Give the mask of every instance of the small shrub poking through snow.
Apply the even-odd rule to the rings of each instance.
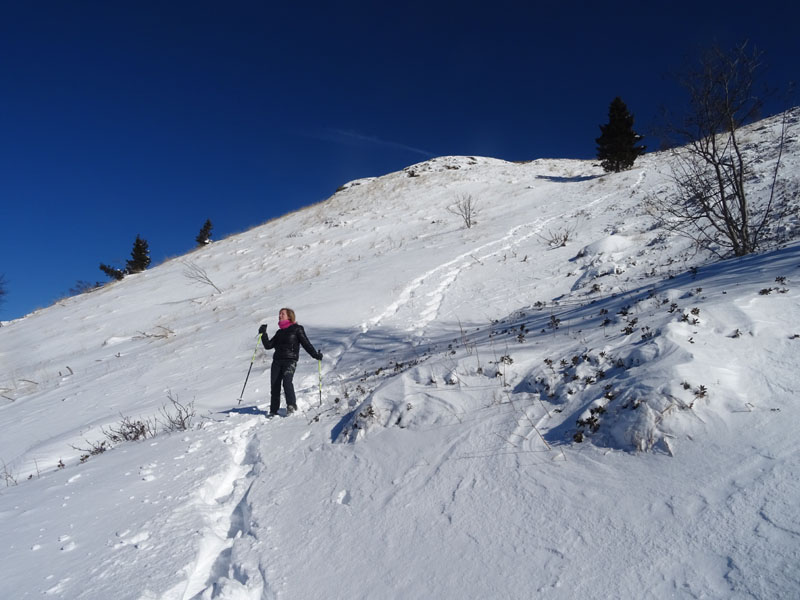
[[[137,418],[121,415],[121,421],[115,425],[100,429],[105,438],[96,442],[86,442],[88,447],[84,448],[73,445],[70,447],[83,453],[79,459],[82,464],[91,457],[101,454],[122,443],[140,441],[155,437],[160,431],[167,433],[191,429],[193,419],[195,415],[194,401],[183,404],[168,391],[168,399],[171,406],[163,405],[159,412],[159,416],[150,418]]]
[[[184,404],[180,403],[177,397],[173,397],[172,393],[168,392],[168,399],[171,405],[171,411],[165,404],[160,410],[160,414],[163,420],[162,424],[162,428],[164,432],[184,431],[190,428],[195,414],[194,401]]]
[[[157,424],[155,420],[151,419],[142,420],[133,418],[128,416],[123,416],[121,421],[116,426],[111,426],[107,429],[103,429],[103,433],[110,442],[114,444],[125,442],[137,441],[147,439],[155,436],[157,432]]]

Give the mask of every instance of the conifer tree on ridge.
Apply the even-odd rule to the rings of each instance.
[[[116,280],[122,280],[126,275],[143,271],[150,265],[151,260],[149,254],[148,243],[137,234],[131,253],[131,259],[127,260],[125,269],[121,269],[101,263],[98,267],[109,277]]]
[[[203,227],[196,237],[196,241],[199,246],[203,246],[211,242],[211,238],[212,222],[208,218]]]
[[[125,274],[123,270],[101,263],[99,266],[100,270],[104,272],[107,276],[115,280],[122,280]]]
[[[636,158],[645,152],[646,147],[635,145],[644,138],[633,130],[634,117],[629,112],[625,103],[617,96],[611,103],[609,109],[609,122],[605,125],[600,125],[601,136],[596,138],[597,148],[597,158],[601,161],[601,165],[606,172],[617,172],[631,168]]]
[[[149,254],[149,250],[147,241],[143,239],[137,234],[131,254],[131,259],[126,262],[126,273],[135,273],[143,271],[148,267],[151,261]]]

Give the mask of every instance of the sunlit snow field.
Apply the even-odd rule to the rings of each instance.
[[[654,227],[644,200],[671,185],[667,153],[642,156],[630,171],[608,175],[590,161],[542,160],[519,164],[481,157],[440,157],[376,179],[352,181],[327,200],[0,327],[0,578],[3,598],[135,599],[526,598],[800,598],[800,445],[795,430],[800,418],[800,250],[797,209],[786,221],[788,242],[760,254],[720,262]],[[301,357],[295,380],[301,412],[290,417],[267,420],[269,355],[256,341],[259,323],[276,331],[278,309],[291,306],[324,360]],[[124,420],[162,420],[173,399],[196,412],[189,429],[111,445],[102,453],[84,456]],[[748,150],[760,156],[752,183],[756,199],[768,190],[775,149],[760,141],[779,125],[772,120],[750,128]],[[797,132],[791,129],[780,172],[796,192],[800,157]],[[469,195],[480,209],[471,228],[447,207]],[[255,362],[240,404],[239,399],[255,348]]]

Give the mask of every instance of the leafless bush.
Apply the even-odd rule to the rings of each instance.
[[[456,215],[462,218],[466,227],[469,228],[477,224],[476,218],[478,213],[478,203],[471,194],[462,194],[457,196],[455,203],[447,208],[448,212]]]
[[[101,454],[110,449],[109,439],[107,439],[92,443],[85,440],[89,447],[87,448],[83,448],[73,445],[70,446],[76,450],[83,453],[80,458],[80,462],[83,463],[91,457]]]
[[[204,269],[195,263],[188,261],[183,262],[184,268],[183,275],[192,282],[202,285],[207,285],[213,287],[217,292],[222,293],[222,290],[214,284]]]
[[[162,326],[158,326],[156,332],[144,332],[140,331],[139,335],[133,336],[133,339],[166,339],[173,335],[174,335],[174,331],[166,327]]]
[[[167,432],[184,431],[191,427],[192,420],[195,415],[194,401],[187,404],[183,404],[178,401],[177,397],[173,397],[172,393],[169,391],[167,396],[172,408],[165,405],[160,409],[160,413],[163,419],[163,430]]]
[[[99,282],[94,283],[83,280],[79,280],[69,289],[68,294],[70,296],[75,296],[83,294],[92,292],[101,288],[102,284]]]
[[[157,432],[157,421],[153,419],[149,419],[143,420],[121,415],[122,419],[118,425],[101,430],[109,442],[115,444],[127,441],[136,441],[154,437]]]
[[[101,430],[105,439],[93,443],[86,441],[87,447],[70,446],[81,453],[80,462],[83,463],[91,457],[103,453],[119,443],[137,441],[155,437],[159,431],[159,425],[164,432],[184,431],[190,429],[195,413],[194,402],[183,404],[169,392],[167,396],[172,407],[165,405],[158,411],[163,422],[156,417],[144,419],[138,419],[121,415],[122,419],[118,424]],[[8,470],[4,468],[4,473],[7,483],[13,479]]]
[[[15,486],[17,485],[17,481],[12,471],[8,466],[4,460],[2,461],[3,469],[3,478],[5,482],[7,487],[14,485]]]
[[[539,237],[545,241],[551,248],[564,247],[572,238],[575,232],[576,226],[560,228],[555,231],[548,230],[547,234],[540,234]]]

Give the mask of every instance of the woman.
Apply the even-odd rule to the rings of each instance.
[[[271,340],[267,334],[267,326],[263,323],[258,330],[265,349],[274,349],[273,360],[271,368],[271,393],[270,416],[277,416],[280,405],[280,388],[282,382],[287,406],[287,414],[291,414],[297,410],[296,398],[293,385],[293,378],[299,356],[299,349],[301,345],[307,353],[317,360],[322,360],[323,354],[315,349],[309,341],[303,327],[296,322],[295,312],[288,308],[281,308],[279,314],[279,329]]]

